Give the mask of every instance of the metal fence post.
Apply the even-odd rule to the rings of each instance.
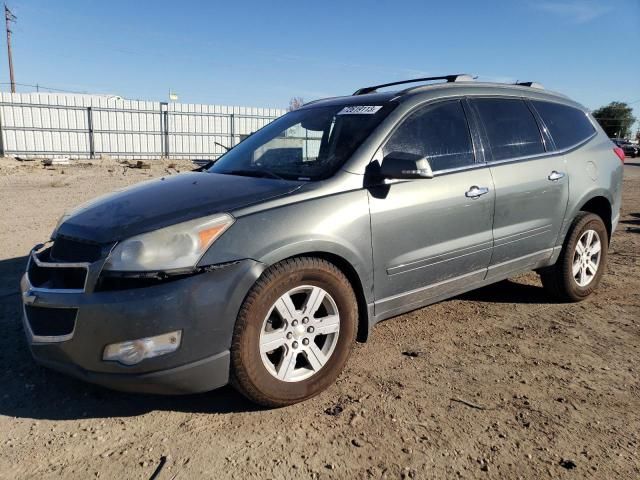
[[[162,158],[169,158],[169,132],[168,109],[168,102],[161,102],[160,104],[161,120],[160,124],[161,128],[162,150]]]
[[[235,144],[235,114],[231,112],[230,119],[230,133],[231,137],[230,142],[230,147],[233,148]]]
[[[90,159],[93,159],[95,156],[95,147],[94,140],[93,121],[92,108],[90,105],[87,109],[88,130],[89,150]]]
[[[3,133],[2,124],[2,107],[0,107],[0,156],[4,157],[5,155],[4,137]]]

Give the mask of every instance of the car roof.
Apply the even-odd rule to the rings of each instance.
[[[585,107],[563,94],[532,86],[470,81],[458,81],[456,82],[436,83],[409,88],[401,90],[370,93],[321,99],[306,104],[301,108],[310,108],[322,106],[347,105],[369,105],[382,104],[392,101],[403,102],[411,100],[426,100],[444,98],[451,96],[503,96],[524,97],[539,100],[545,100],[569,105],[586,111]]]

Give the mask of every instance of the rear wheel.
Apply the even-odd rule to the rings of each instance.
[[[607,230],[601,218],[593,213],[581,212],[574,221],[566,240],[559,258],[555,265],[540,272],[543,285],[547,291],[560,300],[573,302],[580,301],[592,294],[599,284],[606,268],[608,245],[608,235]]]
[[[357,305],[355,295],[349,281],[337,267],[322,259],[306,257],[287,260],[273,266],[264,273],[247,296],[237,319],[232,346],[232,380],[235,387],[252,401],[267,406],[283,406],[302,401],[316,395],[333,383],[345,365],[354,343],[357,329]]]

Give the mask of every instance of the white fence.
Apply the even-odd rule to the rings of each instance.
[[[68,155],[74,158],[94,158],[104,154],[118,158],[158,158],[215,159],[246,136],[285,113],[282,109],[172,103],[126,100],[116,97],[76,94],[20,93],[14,94],[2,92],[0,96],[0,155],[35,157]]]

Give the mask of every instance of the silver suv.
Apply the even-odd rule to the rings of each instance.
[[[529,270],[537,270],[546,289],[561,301],[581,301],[595,290],[605,270],[609,242],[619,217],[624,156],[581,105],[532,83],[513,85],[478,83],[460,74],[362,88],[350,96],[316,101],[287,114],[250,136],[204,170],[149,181],[78,207],[61,218],[48,243],[34,248],[21,284],[24,306],[24,327],[36,361],[88,381],[123,390],[162,393],[202,392],[232,383],[247,397],[266,406],[281,406],[305,400],[331,385],[344,367],[356,339],[363,341],[377,322]],[[380,94],[379,88],[416,82],[428,84]]]

